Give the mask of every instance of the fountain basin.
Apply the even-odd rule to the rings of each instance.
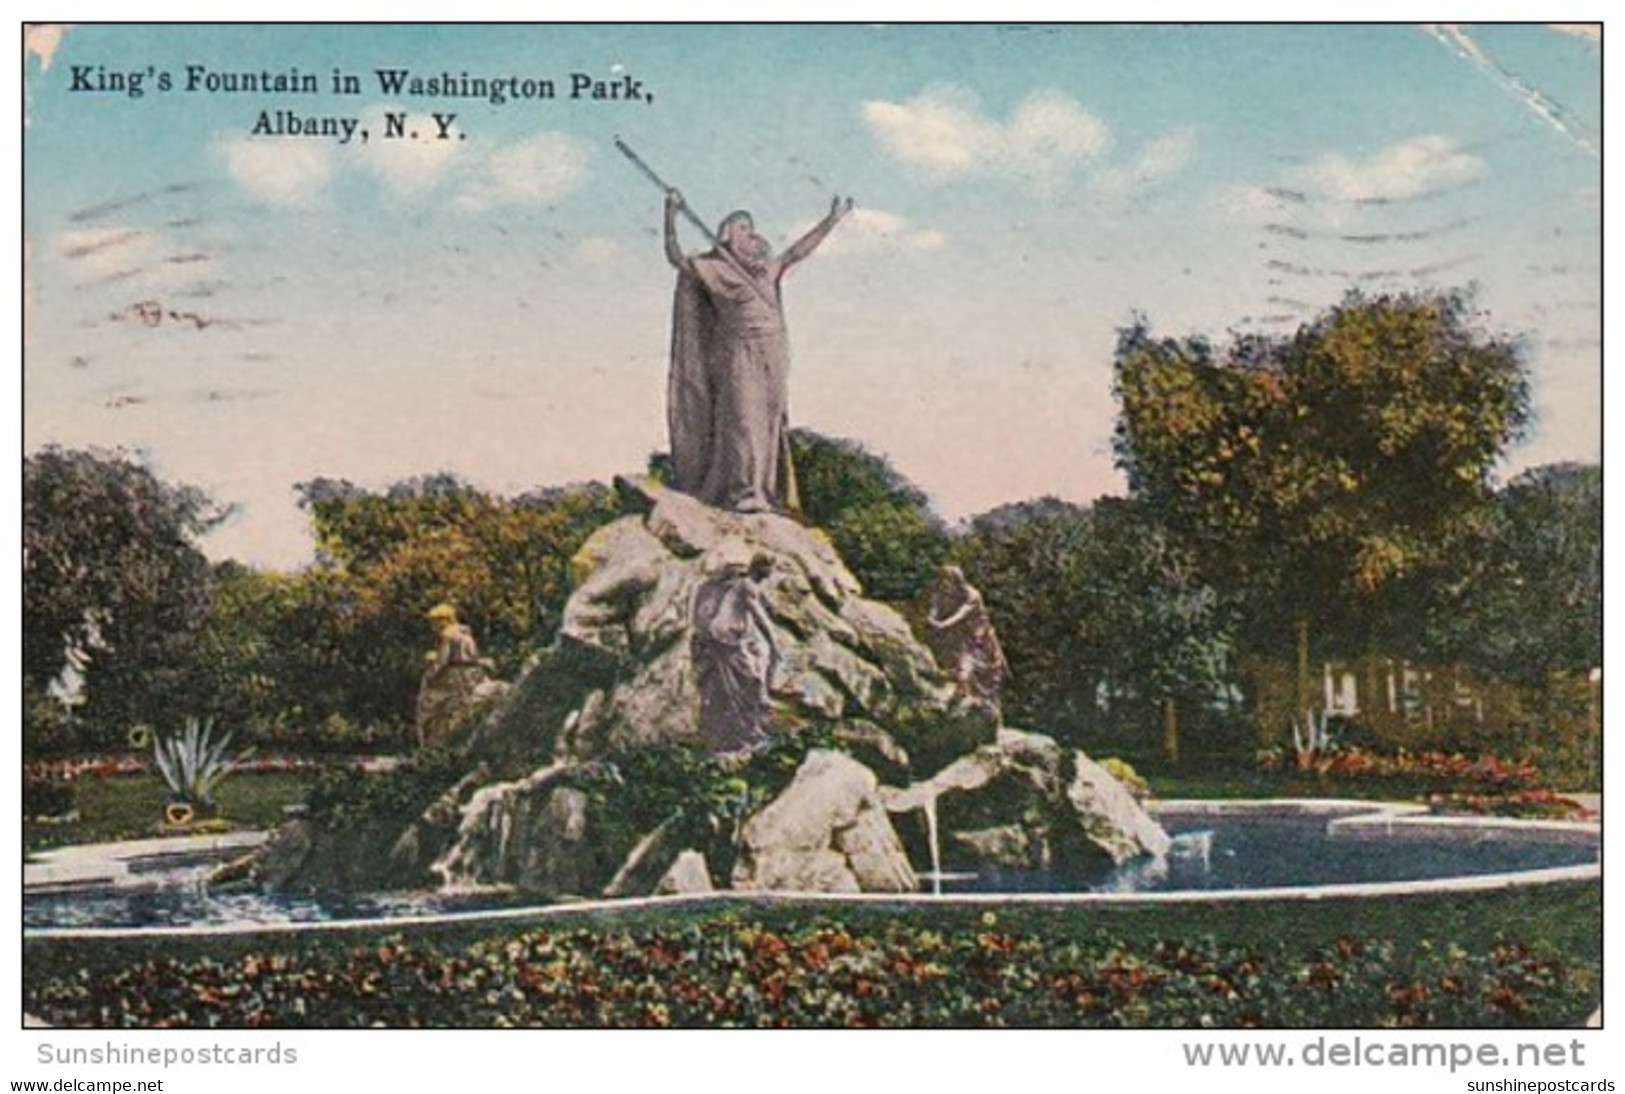
[[[1300,893],[1317,897],[1447,889],[1534,882],[1545,877],[1579,877],[1600,869],[1600,829],[1595,823],[1538,821],[1488,817],[1434,816],[1421,806],[1326,800],[1235,801],[1169,801],[1152,808],[1174,842],[1166,856],[1133,862],[1105,874],[985,869],[973,877],[944,882],[944,889],[987,894],[1002,892],[1086,893],[1127,898],[1238,897],[1256,892],[1271,896]]]
[[[532,897],[509,890],[422,894],[382,894],[338,900],[207,893],[199,883],[212,864],[254,842],[248,835],[206,847],[185,844],[165,850],[144,846],[134,855],[110,848],[77,850],[80,860],[99,859],[124,866],[67,878],[50,855],[30,867],[25,883],[24,936],[38,939],[162,932],[192,933],[342,929],[346,927],[547,918],[564,913],[710,901],[954,902],[975,904],[1013,902],[1133,904],[1189,901],[1312,900],[1451,891],[1468,892],[1600,879],[1600,824],[1430,816],[1421,807],[1364,802],[1288,800],[1240,802],[1160,802],[1153,811],[1177,840],[1168,857],[1129,864],[1106,876],[1078,877],[1051,872],[981,869],[969,880],[951,865],[937,887],[930,875],[917,896],[730,893],[536,905]]]

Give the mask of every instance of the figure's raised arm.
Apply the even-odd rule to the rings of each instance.
[[[682,251],[677,238],[676,221],[677,215],[684,205],[684,200],[680,192],[674,188],[669,188],[666,193],[664,220],[664,243],[666,255],[671,265],[680,270],[687,270],[689,261]]]
[[[826,217],[788,248],[782,256],[781,269],[786,270],[810,255],[822,242],[839,221],[853,208],[853,200],[849,197],[843,199],[838,196],[832,199],[830,210]]]

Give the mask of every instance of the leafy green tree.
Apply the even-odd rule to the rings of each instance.
[[[162,482],[140,461],[122,452],[84,451],[47,447],[24,459],[23,564],[24,683],[32,694],[43,694],[70,664],[82,667],[85,720],[114,736],[134,722],[172,722],[191,697],[188,677],[191,648],[207,614],[211,589],[210,567],[194,541],[226,515],[199,489]]]
[[[1143,321],[1119,333],[1114,383],[1120,406],[1114,446],[1134,496],[1152,509],[1196,560],[1205,579],[1245,604],[1249,644],[1274,652],[1294,647],[1299,668],[1298,707],[1309,707],[1308,667],[1313,627],[1325,652],[1358,653],[1395,634],[1382,623],[1406,618],[1400,588],[1446,563],[1452,551],[1482,528],[1491,495],[1490,471],[1529,418],[1526,365],[1514,340],[1482,331],[1459,293],[1418,293],[1367,298],[1355,293],[1289,338],[1237,337],[1223,352],[1201,339],[1154,339]]]
[[[327,568],[312,568],[293,573],[255,570],[230,560],[215,567],[215,591],[208,620],[196,643],[195,670],[201,709],[225,724],[245,730],[257,743],[267,746],[361,748],[379,738],[381,726],[361,723],[356,708],[355,692],[367,690],[355,671],[351,651],[355,648],[353,606],[355,599],[341,575]],[[343,730],[372,731],[369,741],[341,739]]]
[[[949,533],[921,490],[893,468],[889,462],[852,441],[827,437],[801,428],[790,435],[805,522],[826,531],[843,559],[872,598],[895,602],[911,601],[930,583],[948,551]]]
[[[954,545],[953,558],[984,598],[1010,668],[1003,703],[1006,721],[1066,736],[1081,736],[1095,725],[1102,671],[1100,648],[1092,639],[1083,606],[1083,561],[1090,529],[1088,509],[1052,498],[1003,506],[973,519],[967,532]]]
[[[1496,497],[1483,534],[1475,549],[1460,556],[1456,580],[1437,589],[1428,633],[1437,657],[1467,666],[1485,675],[1525,685],[1539,686],[1554,674],[1583,675],[1602,663],[1602,471],[1597,465],[1557,464],[1536,468],[1514,479]]]
[[[1004,507],[975,519],[954,547],[954,557],[986,599],[1011,667],[1005,706],[1008,719],[1083,741],[1144,735],[1146,727],[1162,725],[1164,745],[1177,754],[1180,709],[1210,718],[1230,694],[1229,640],[1216,595],[1196,580],[1193,568],[1143,509],[1123,499],[1104,499],[1087,508],[1050,498]]]

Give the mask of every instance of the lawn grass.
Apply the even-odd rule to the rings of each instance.
[[[82,778],[75,784],[78,821],[56,824],[24,823],[24,849],[27,854],[62,846],[154,837],[169,795],[163,781],[153,774]],[[216,792],[221,817],[234,829],[257,829],[273,827],[283,819],[283,806],[303,802],[311,776],[305,774],[238,772],[222,782]]]
[[[1273,769],[1233,762],[1204,766],[1193,764],[1177,767],[1149,764],[1138,769],[1158,799],[1283,799],[1326,798],[1413,802],[1427,802],[1430,798],[1454,792],[1483,793],[1486,787],[1471,780],[1456,781],[1420,774],[1375,774],[1352,777],[1286,766]]]
[[[1167,800],[1184,799],[1214,799],[1231,800],[1289,798],[1326,798],[1395,801],[1425,801],[1429,795],[1447,789],[1437,782],[1396,778],[1339,779],[1296,770],[1221,769],[1156,771],[1144,774],[1156,798]]]

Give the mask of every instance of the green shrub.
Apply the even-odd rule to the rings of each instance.
[[[25,774],[23,789],[23,814],[25,819],[52,818],[63,817],[73,812],[76,804],[75,784],[71,781],[60,777]]]
[[[310,816],[319,825],[329,830],[343,830],[373,821],[408,823],[419,815],[467,772],[467,761],[445,750],[425,748],[389,771],[368,771],[347,767],[326,772],[313,785],[307,799]]]
[[[774,737],[771,744],[742,765],[725,763],[695,745],[663,744],[614,751],[576,777],[573,783],[588,794],[591,814],[601,822],[600,835],[609,859],[622,860],[638,840],[665,822],[674,825],[679,843],[704,850],[713,871],[721,877],[731,872],[735,829],[744,818],[772,801],[788,784],[812,747],[830,747],[829,731],[809,728],[795,734]]]

